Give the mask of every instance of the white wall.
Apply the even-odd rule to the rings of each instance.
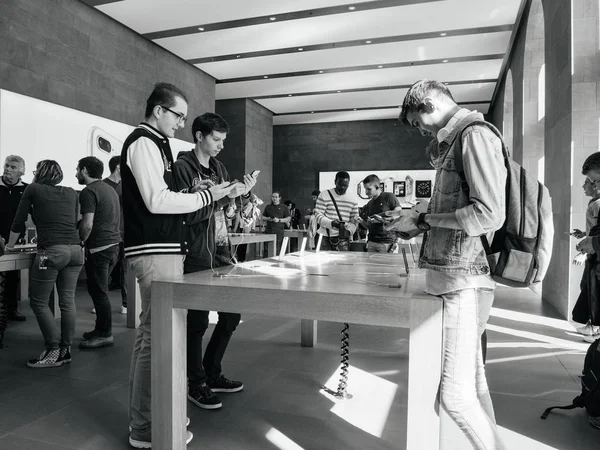
[[[54,159],[61,165],[64,175],[63,185],[81,189],[75,177],[75,170],[79,159],[92,155],[98,157],[105,162],[104,177],[109,176],[108,161],[111,157],[121,153],[122,143],[133,129],[131,126],[76,110],[0,89],[0,164],[4,165],[4,157],[14,154],[24,157],[26,164],[26,172],[23,178],[25,182],[31,182],[37,162],[43,159]],[[170,139],[174,157],[182,150],[190,150],[194,144],[180,140]],[[112,152],[107,153],[99,149],[99,138],[101,143],[111,142]],[[144,105],[140,105],[140,118],[142,118]]]

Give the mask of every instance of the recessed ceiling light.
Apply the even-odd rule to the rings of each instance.
[[[237,55],[236,58],[240,58],[241,56],[242,55]]]
[[[320,70],[319,73],[323,73],[323,70]]]
[[[337,90],[338,93],[341,93],[341,90]]]
[[[204,31],[205,29],[202,27],[198,27],[199,32],[200,31]]]
[[[267,79],[268,77],[266,74],[263,78]]]
[[[383,65],[379,65],[378,68],[383,68]]]
[[[298,48],[298,51],[303,51],[303,48]]]
[[[369,44],[373,41],[370,40],[365,41],[366,44]]]
[[[445,36],[448,34],[444,32],[445,33],[440,33],[440,36]]]
[[[311,114],[314,114],[314,111],[311,111]]]
[[[354,6],[350,6],[347,8],[351,11],[353,11],[357,8]]]
[[[358,109],[356,108],[352,109],[355,111]]]
[[[288,97],[291,97],[292,95],[293,94],[288,94]]]
[[[269,20],[271,21],[275,21],[276,19],[276,17],[270,17]]]
[[[448,61],[448,59],[444,59],[443,62],[443,63],[447,63]]]

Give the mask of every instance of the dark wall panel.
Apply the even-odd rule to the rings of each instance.
[[[213,78],[95,9],[77,0],[13,0],[0,2],[0,84],[1,88],[132,125],[136,124],[142,119],[146,100],[155,82],[162,81],[173,83],[185,91],[189,101],[189,116],[193,118],[203,112],[214,110],[215,86]],[[191,140],[191,131],[188,127],[178,132],[177,138]]]
[[[396,120],[380,120],[376,121],[347,122],[295,125],[280,125],[274,127],[273,140],[273,189],[281,191],[283,198],[293,200],[301,210],[313,205],[310,196],[311,191],[318,188],[318,174],[322,171],[333,171],[415,169],[430,169],[429,160],[425,154],[425,148],[430,139],[422,136],[419,132],[402,125]]]

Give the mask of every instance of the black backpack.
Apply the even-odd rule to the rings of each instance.
[[[580,395],[575,397],[571,405],[565,406],[556,406],[546,409],[540,418],[545,420],[552,409],[561,409],[568,410],[578,408],[585,408],[591,417],[600,417],[600,339],[596,339],[587,350],[584,363],[583,374],[581,378],[582,391]]]

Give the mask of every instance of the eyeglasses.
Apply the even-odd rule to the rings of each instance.
[[[170,112],[176,116],[177,116],[179,122],[185,124],[186,120],[187,122],[187,118],[184,114],[174,111],[167,107],[162,105],[160,105],[161,107],[162,108]]]

